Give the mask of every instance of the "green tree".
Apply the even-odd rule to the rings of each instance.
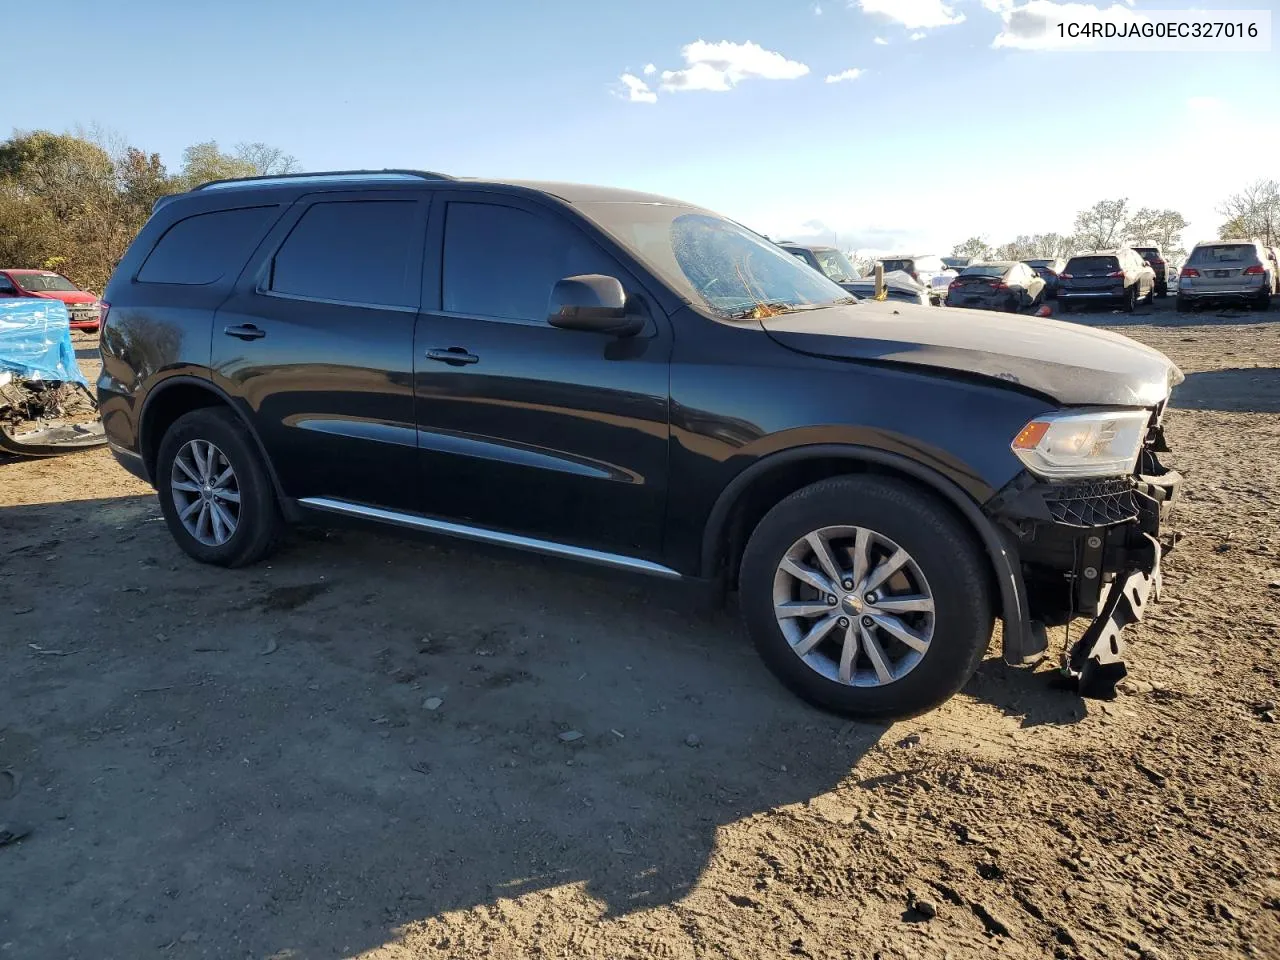
[[[1159,210],[1144,207],[1135,212],[1129,219],[1127,225],[1128,241],[1134,245],[1147,246],[1158,245],[1166,257],[1181,259],[1186,255],[1181,238],[1189,223],[1178,211],[1170,209]]]
[[[961,243],[954,246],[951,252],[952,257],[968,257],[978,259],[990,259],[992,250],[988,242],[984,237],[974,236]]]
[[[1080,212],[1076,218],[1074,231],[1078,248],[1082,250],[1096,250],[1113,248],[1125,241],[1129,216],[1128,199],[1123,198],[1116,200],[1103,200]]]
[[[1220,239],[1259,239],[1268,245],[1280,244],[1280,182],[1270,179],[1259,179],[1245,187],[1242,191],[1227,198],[1217,211],[1227,219],[1220,229]]]
[[[214,140],[188,146],[184,151],[182,167],[179,180],[186,190],[210,181],[254,176],[259,172],[250,161],[222,152]]]

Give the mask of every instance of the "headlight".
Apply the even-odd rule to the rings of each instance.
[[[1135,469],[1151,413],[1145,410],[1096,410],[1049,414],[1029,422],[1014,439],[1011,445],[1013,451],[1030,471],[1042,477],[1052,479],[1128,476]]]

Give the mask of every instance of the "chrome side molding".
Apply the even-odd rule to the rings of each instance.
[[[642,559],[437,519],[425,516],[324,497],[310,497],[297,501],[301,506],[337,514],[371,520],[472,541],[502,546],[675,580],[682,579],[682,575],[671,568]]]

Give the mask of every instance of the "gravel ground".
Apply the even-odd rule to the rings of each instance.
[[[1133,631],[1131,677],[1116,702],[1083,702],[1051,685],[1051,670],[1011,671],[992,654],[963,694],[933,714],[887,727],[847,723],[806,708],[767,676],[729,612],[711,612],[679,588],[445,542],[404,541],[360,531],[298,535],[267,565],[229,573],[188,562],[166,534],[154,497],[101,451],[37,462],[0,461],[0,824],[31,832],[0,849],[0,958],[656,958],[1280,957],[1280,775],[1275,704],[1280,684],[1280,315],[1174,315],[1167,302],[1134,317],[1088,316],[1166,351],[1188,373],[1170,416],[1171,462],[1190,482],[1176,522],[1186,535],[1166,566],[1166,601]]]

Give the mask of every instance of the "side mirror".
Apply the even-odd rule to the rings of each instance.
[[[637,315],[628,315],[625,290],[616,278],[602,275],[580,275],[565,278],[556,282],[550,297],[548,308],[548,320],[551,326],[563,329],[614,334],[618,336],[634,336],[643,328],[643,319]]]

